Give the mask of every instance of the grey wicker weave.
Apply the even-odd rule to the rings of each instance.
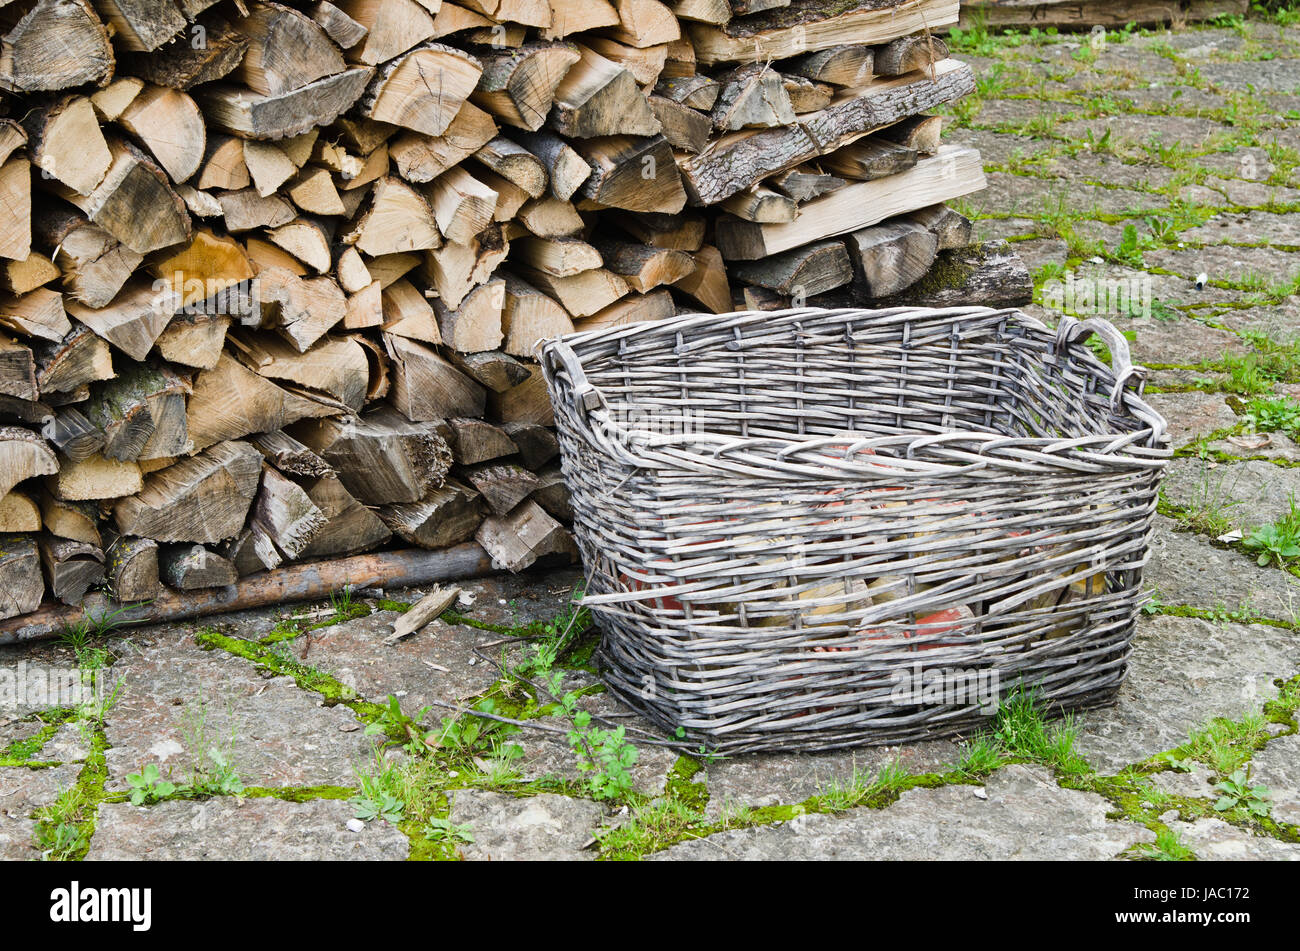
[[[898,743],[986,726],[999,695],[1022,683],[1054,707],[1074,709],[1109,701],[1124,678],[1159,483],[1170,456],[1165,421],[1138,396],[1146,371],[1131,365],[1126,340],[1106,321],[1065,319],[1056,331],[1015,310],[897,308],[695,315],[571,335],[545,344],[542,361],[554,408],[588,584],[585,600],[603,629],[600,656],[608,688],[684,744],[723,753]],[[1081,343],[1094,332],[1109,345],[1113,370]]]

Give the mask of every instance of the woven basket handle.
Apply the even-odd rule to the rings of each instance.
[[[545,344],[544,355],[553,373],[562,371],[567,375],[572,389],[574,405],[580,416],[585,420],[589,412],[607,408],[607,403],[603,395],[588,379],[577,355],[567,343],[559,339],[553,339]]]
[[[1131,382],[1136,381],[1138,394],[1142,392],[1148,372],[1147,368],[1132,363],[1128,341],[1114,325],[1101,318],[1089,318],[1082,321],[1068,315],[1063,315],[1057,327],[1055,349],[1059,354],[1072,344],[1085,342],[1089,337],[1095,334],[1105,342],[1111,354],[1111,366],[1116,379],[1110,398],[1110,408],[1113,413],[1120,412],[1124,390]]]

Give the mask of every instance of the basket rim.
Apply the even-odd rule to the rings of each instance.
[[[585,346],[618,344],[644,336],[684,335],[687,331],[731,320],[735,328],[761,323],[797,323],[800,317],[859,319],[905,323],[917,317],[981,317],[1007,315],[1031,331],[1050,337],[1054,332],[1041,321],[1016,308],[965,306],[945,308],[900,307],[877,310],[869,308],[797,308],[780,311],[738,311],[727,314],[691,313],[660,320],[566,334],[541,343],[541,365],[555,403],[560,403],[558,378],[564,377],[576,398],[562,408],[579,423],[585,437],[625,466],[668,473],[709,471],[758,478],[889,480],[995,472],[1100,474],[1122,469],[1164,469],[1172,455],[1166,420],[1137,393],[1123,384],[1135,376],[1140,383],[1145,368],[1129,366],[1126,353],[1120,358],[1124,368],[1117,373],[1079,343],[1067,342],[1074,356],[1096,374],[1116,377],[1115,409],[1144,425],[1130,432],[1113,431],[1076,437],[1016,437],[973,427],[942,433],[915,431],[874,437],[851,431],[835,435],[770,434],[741,436],[706,432],[663,434],[629,430],[610,421],[603,395],[583,379],[578,382],[564,358],[565,349],[581,371]],[[681,342],[677,352],[689,352],[691,346]],[[1124,339],[1108,324],[1102,322],[1119,341]],[[1067,318],[1063,330],[1079,323]]]

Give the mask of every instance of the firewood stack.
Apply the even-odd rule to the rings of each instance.
[[[47,595],[71,604],[99,584],[121,602],[219,585],[296,560],[328,558],[391,545],[438,548],[476,539],[499,565],[517,571],[543,556],[571,557],[567,505],[535,344],[557,334],[698,310],[717,312],[820,301],[829,291],[868,299],[902,292],[929,269],[938,251],[967,242],[970,224],[941,203],[983,187],[978,152],[940,145],[933,109],[972,90],[972,74],[928,31],[956,21],[958,0],[462,0],[321,0],[294,4],[233,0],[22,0],[1,7],[0,84],[6,91],[0,135],[0,618],[31,612]]]

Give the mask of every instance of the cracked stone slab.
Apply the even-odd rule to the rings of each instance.
[[[1202,77],[1221,89],[1238,91],[1290,93],[1300,86],[1300,61],[1288,58],[1280,58],[1271,60],[1255,60],[1236,62],[1205,63],[1199,67]]]
[[[1009,166],[1028,158],[1052,151],[1055,145],[1049,141],[1032,139],[1022,136],[981,129],[949,127],[942,132],[944,140],[951,143],[979,149],[985,166]]]
[[[1166,419],[1173,449],[1179,448],[1211,433],[1234,426],[1237,420],[1236,415],[1228,405],[1221,393],[1188,392],[1148,393],[1144,399]]]
[[[447,624],[439,620],[389,646],[382,641],[392,633],[392,623],[402,615],[398,612],[383,611],[313,631],[291,642],[296,656],[306,652],[303,662],[325,670],[366,699],[382,703],[390,694],[397,697],[405,712],[411,715],[436,700],[453,704],[481,694],[500,678],[494,665],[475,654],[475,647],[499,639],[499,635],[465,626]],[[434,723],[448,712],[435,711]]]
[[[961,760],[963,753],[960,744],[951,740],[934,740],[888,747],[863,747],[855,749],[804,754],[792,753],[761,753],[707,762],[692,782],[706,782],[710,797],[705,813],[711,818],[718,818],[728,806],[760,807],[782,804],[796,804],[837,784],[848,785],[856,773],[872,776],[895,760],[910,773],[941,772]]]
[[[1002,213],[1027,217],[1039,216],[1060,206],[1076,214],[1119,214],[1157,210],[1168,204],[1165,196],[1127,188],[1108,188],[1076,181],[1020,175],[995,171],[986,173],[987,189],[979,195],[986,206]]]
[[[101,803],[87,860],[318,861],[355,861],[404,860],[410,851],[406,835],[384,821],[368,822],[359,833],[346,828],[354,810],[343,800],[289,802],[271,798],[243,799],[216,798],[204,801],[170,801],[139,808],[126,803]]]
[[[1155,117],[1139,114],[1118,114],[1102,118],[1084,119],[1058,124],[1054,132],[1070,140],[1079,141],[1086,140],[1091,132],[1094,141],[1099,140],[1109,129],[1113,143],[1129,143],[1137,147],[1156,139],[1166,143],[1203,143],[1218,133],[1231,131],[1214,120],[1181,116],[1163,116]],[[1151,62],[1148,56],[1141,64],[1145,71],[1150,68]]]
[[[1192,822],[1174,821],[1168,823],[1169,828],[1180,836],[1184,844],[1202,860],[1231,861],[1261,860],[1278,861],[1300,861],[1300,845],[1282,842],[1265,836],[1258,836],[1218,819],[1208,818]]]
[[[46,725],[37,719],[14,719],[0,722],[0,752],[16,743],[28,741],[41,732]]]
[[[1181,237],[1185,242],[1203,245],[1226,244],[1257,244],[1261,242],[1292,247],[1300,246],[1300,213],[1277,213],[1253,210],[1245,213],[1222,212],[1203,225],[1182,232]],[[1250,154],[1264,150],[1242,150]],[[1208,157],[1197,158],[1197,162],[1204,162]]]
[[[1252,460],[1236,463],[1218,463],[1193,457],[1184,457],[1171,460],[1163,484],[1164,494],[1174,503],[1196,512],[1218,512],[1234,528],[1247,533],[1257,526],[1274,522],[1288,512],[1292,494],[1300,501],[1300,469],[1281,466],[1263,460]]]
[[[81,767],[74,764],[37,769],[18,767],[0,768],[0,860],[35,860],[41,857],[32,841],[36,823],[30,818],[36,810],[53,802],[59,794],[75,785],[79,776]]]
[[[1266,785],[1269,789],[1273,803],[1272,816],[1277,821],[1300,826],[1300,736],[1293,734],[1272,739],[1263,750],[1256,752],[1252,759],[1252,783]]]
[[[1210,451],[1223,453],[1240,457],[1260,458],[1286,462],[1300,462],[1300,445],[1286,435],[1280,432],[1263,434],[1267,439],[1266,445],[1244,447],[1226,438],[1210,442],[1208,446]]]
[[[731,831],[680,844],[649,857],[656,860],[967,860],[1058,860],[1089,861],[1113,858],[1134,842],[1154,841],[1154,835],[1138,824],[1105,818],[1114,806],[1097,794],[1059,788],[1042,768],[1013,765],[992,775],[984,788],[985,798],[978,797],[975,787],[965,785],[910,790],[885,809],[858,809],[839,816],[816,814],[765,827]]]
[[[550,794],[521,798],[495,792],[476,790],[460,790],[452,794],[451,823],[470,825],[475,842],[460,847],[467,860],[513,860],[517,861],[592,860],[595,854],[583,848],[592,839],[592,833],[605,819],[605,809],[595,802]]]
[[[1290,622],[1300,618],[1300,578],[1276,569],[1259,567],[1251,557],[1240,552],[1216,547],[1201,535],[1176,531],[1174,521],[1158,515],[1151,543],[1151,558],[1144,572],[1144,583],[1155,588],[1157,597],[1162,604],[1186,605],[1207,610],[1223,607],[1228,610],[1244,609],[1252,615]]]
[[[355,784],[354,767],[371,757],[371,741],[357,727],[357,719],[346,706],[325,706],[319,695],[299,689],[290,678],[271,676],[250,662],[221,650],[203,650],[188,633],[164,632],[140,636],[112,670],[122,681],[121,696],[106,718],[108,790],[125,789],[125,777],[151,762],[187,782],[194,761],[201,761],[212,746],[229,751],[235,769],[244,785],[291,786],[330,784],[350,786]]]
[[[1075,748],[1092,766],[1107,774],[1186,742],[1189,732],[1215,717],[1237,718],[1260,709],[1266,700],[1276,695],[1275,679],[1291,676],[1300,669],[1300,639],[1290,630],[1262,625],[1218,624],[1195,618],[1171,616],[1140,617],[1126,679],[1113,706],[1083,713],[1077,721],[1078,732]]]
[[[1152,775],[1150,779],[1155,788],[1170,795],[1196,799],[1206,799],[1217,798],[1210,773],[1207,767],[1199,763],[1190,763],[1188,771],[1167,770]]]

